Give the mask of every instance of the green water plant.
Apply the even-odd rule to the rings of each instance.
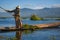
[[[38,27],[36,26],[25,24],[24,23],[23,28],[35,30],[36,29],[38,29]]]
[[[11,38],[6,38],[6,40],[17,40],[17,38],[15,37],[9,37]]]
[[[30,18],[30,20],[43,20],[43,18],[36,16],[38,15],[33,14]]]
[[[55,19],[58,20],[60,20],[60,18]]]

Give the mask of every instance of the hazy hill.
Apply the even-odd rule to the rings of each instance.
[[[60,8],[47,8],[39,9],[35,9],[23,8],[24,9],[20,9],[21,18],[22,17],[30,17],[32,14],[36,14],[41,17],[60,17]],[[12,15],[4,12],[0,12],[0,17],[12,17]]]
[[[32,10],[34,9],[23,8],[25,9],[21,9],[21,14],[24,16],[28,16],[28,17],[32,15],[32,14],[36,14],[41,17],[60,17],[60,8],[50,8],[38,9]]]

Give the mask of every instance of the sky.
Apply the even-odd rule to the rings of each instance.
[[[10,10],[13,9],[18,5],[22,8],[26,8],[37,9],[41,9],[45,7],[60,7],[60,0],[0,0],[0,6],[4,8],[9,10],[10,8]],[[1,8],[0,10],[1,12]]]

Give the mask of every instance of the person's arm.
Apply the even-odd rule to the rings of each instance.
[[[11,10],[4,10],[7,12],[14,12],[14,10],[10,11]]]

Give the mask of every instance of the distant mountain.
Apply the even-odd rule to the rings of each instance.
[[[13,17],[10,13],[4,12],[0,12],[0,17]]]
[[[47,8],[39,9],[35,9],[23,8],[24,9],[20,9],[20,13],[21,17],[29,17],[33,14],[35,14],[39,16],[40,17],[60,17],[60,8]],[[12,15],[4,12],[0,12],[0,17],[4,16],[8,17],[12,17]]]
[[[38,15],[40,15],[42,17],[60,17],[60,8],[43,8],[45,9],[38,10]]]
[[[22,9],[21,10],[21,14],[26,17],[27,16],[28,17],[32,15],[33,14],[35,14],[39,16],[40,17],[60,17],[60,8],[49,8],[37,9],[33,10],[33,9],[24,8]]]

